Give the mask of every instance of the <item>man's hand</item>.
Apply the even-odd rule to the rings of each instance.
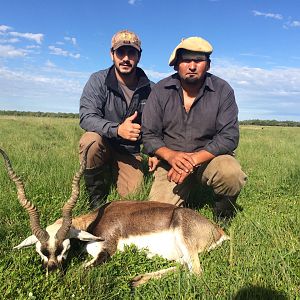
[[[212,160],[215,156],[209,152],[205,150],[201,150],[197,152],[187,152],[175,151],[168,148],[164,146],[155,151],[155,155],[167,161],[171,168],[168,173],[167,177],[169,181],[172,181],[178,184],[181,184],[189,174],[193,173],[194,169],[201,164],[208,161]]]
[[[117,133],[119,134],[117,135],[121,137],[124,139],[132,141],[137,141],[141,131],[141,126],[138,124],[133,122],[136,118],[138,114],[136,110],[135,113],[131,116],[125,119],[125,121],[119,125]]]
[[[167,160],[168,162],[174,170],[175,171],[180,175],[185,172],[186,173],[188,174],[192,172],[194,167],[195,165],[196,167],[196,163],[193,159],[191,155],[191,153],[180,152],[176,151],[172,151]]]
[[[149,157],[148,160],[149,171],[151,172],[155,171],[156,168],[160,160],[156,157],[155,156],[153,157]]]
[[[172,181],[176,183],[177,184],[182,184],[185,179],[185,178],[189,176],[192,172],[186,173],[187,172],[183,172],[180,174],[173,169],[175,168],[171,168],[168,173],[167,175],[167,179],[171,182]]]

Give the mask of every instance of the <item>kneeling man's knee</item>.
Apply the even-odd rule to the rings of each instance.
[[[87,161],[87,168],[94,168],[99,166],[102,165],[104,160],[105,160],[104,156],[104,152],[107,150],[104,144],[104,141],[102,137],[98,134],[94,132],[87,132],[82,135],[82,136],[79,143],[79,148],[80,160],[84,151],[88,145],[92,142],[94,142],[91,146],[88,152]]]
[[[216,194],[220,194],[232,196],[238,194],[242,188],[245,184],[247,178],[246,174],[242,171],[241,167],[237,160],[233,157],[228,155],[223,155],[215,158],[212,162],[214,163],[213,167],[215,171],[213,172],[214,174],[213,178],[211,178],[211,184],[213,187]]]

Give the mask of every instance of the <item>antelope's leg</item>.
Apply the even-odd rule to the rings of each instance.
[[[131,280],[131,285],[134,287],[136,287],[140,285],[145,283],[151,279],[158,279],[162,277],[168,273],[176,271],[177,267],[169,267],[171,268],[163,269],[158,271],[142,274],[138,275]]]
[[[202,273],[202,271],[198,255],[198,249],[193,245],[184,241],[184,242],[179,243],[180,248],[182,255],[179,259],[175,260],[178,262],[186,266],[190,272],[191,272],[198,275]]]
[[[104,262],[108,259],[109,255],[107,251],[106,252],[103,246],[103,242],[88,242],[86,246],[86,250],[93,258],[93,259],[86,263],[84,265],[85,268],[99,264]]]
[[[193,273],[197,275],[200,275],[202,273],[202,269],[200,265],[199,257],[197,251],[196,251],[192,253],[190,258],[190,262],[191,268],[189,265],[189,270]]]

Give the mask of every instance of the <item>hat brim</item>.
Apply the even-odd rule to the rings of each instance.
[[[132,43],[127,43],[122,42],[115,44],[113,48],[111,49],[116,50],[119,48],[123,46],[127,46],[132,47],[138,50],[139,51],[141,51],[141,48],[138,46]]]

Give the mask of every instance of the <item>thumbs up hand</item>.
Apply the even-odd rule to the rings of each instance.
[[[136,118],[138,114],[136,110],[134,113],[134,114],[127,118],[126,118],[124,122],[119,125],[118,130],[118,136],[122,137],[124,139],[132,141],[137,141],[138,138],[140,134],[141,128],[142,127],[138,124],[133,122]]]

